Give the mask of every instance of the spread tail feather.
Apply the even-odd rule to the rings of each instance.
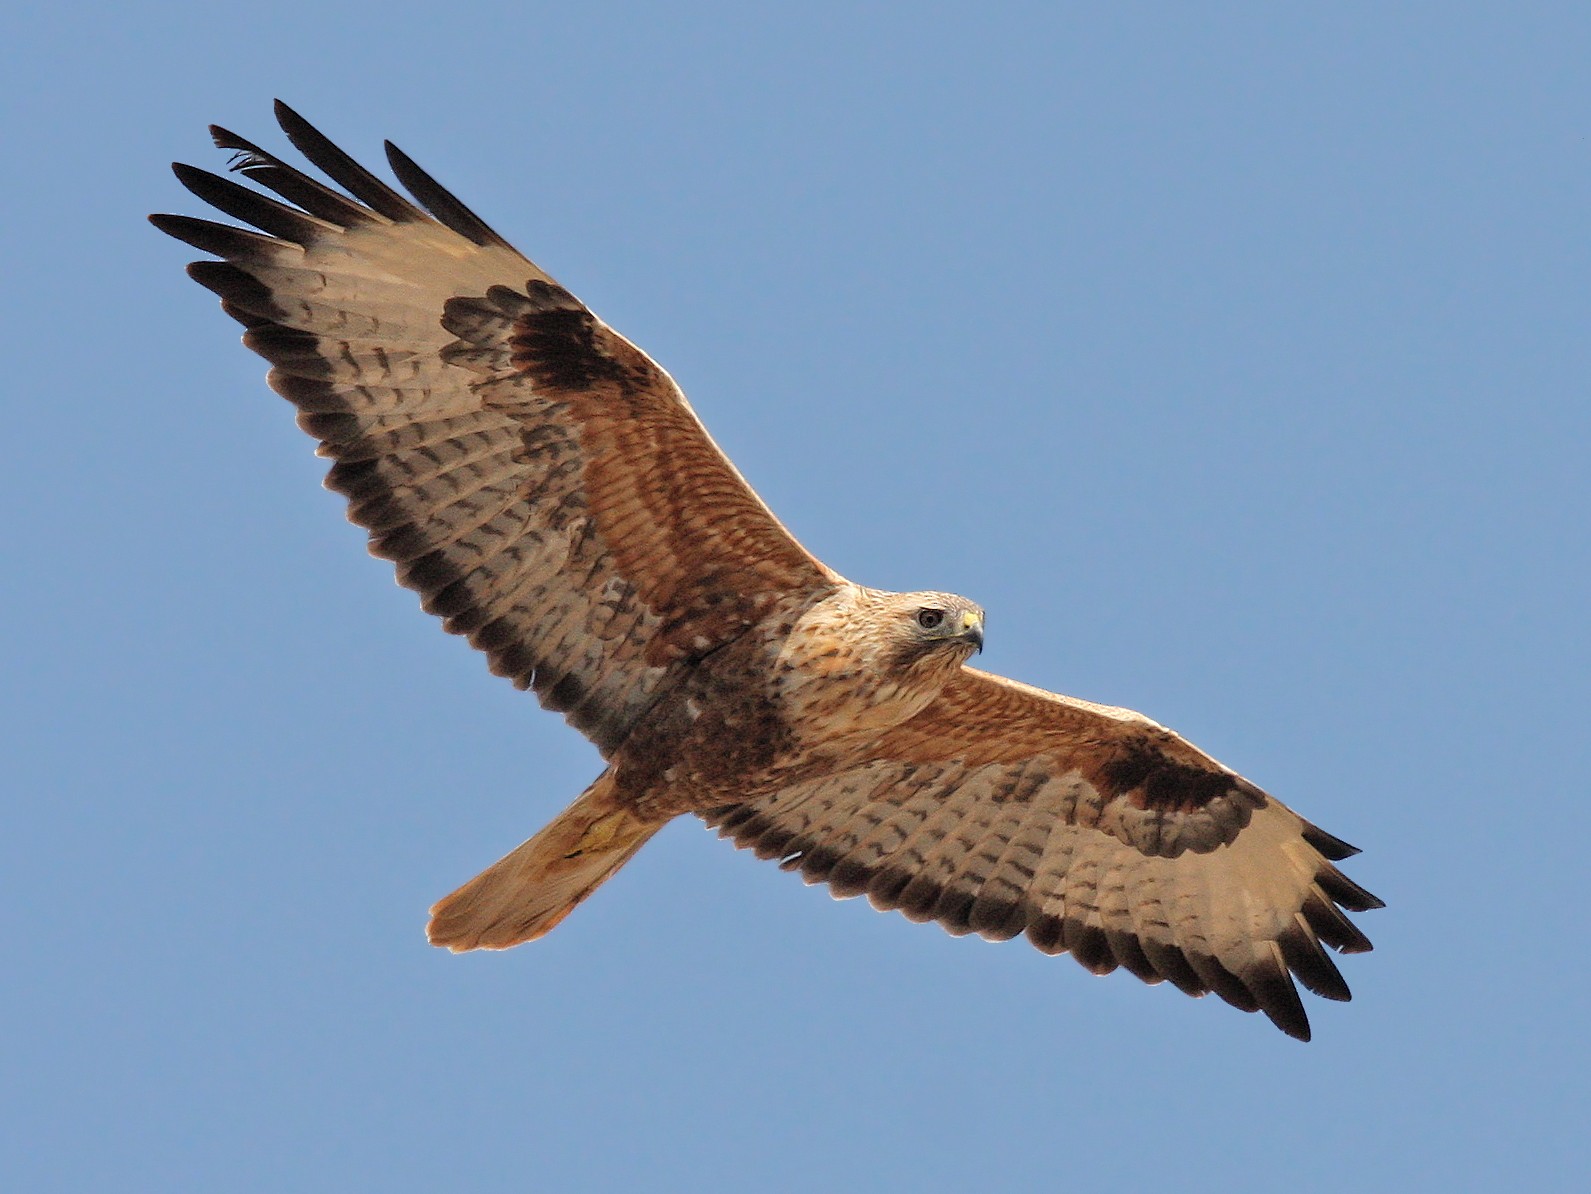
[[[431,908],[427,934],[431,943],[458,952],[474,949],[503,949],[544,936],[594,890],[619,870],[664,824],[646,820],[615,804],[608,772],[599,779],[540,832]]]

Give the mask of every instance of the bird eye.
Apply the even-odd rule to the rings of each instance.
[[[930,630],[938,628],[944,622],[944,611],[933,608],[924,608],[917,613],[917,622],[923,629]]]

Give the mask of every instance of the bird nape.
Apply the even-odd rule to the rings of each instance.
[[[179,163],[176,176],[198,197],[251,229],[171,214],[150,217],[158,228],[216,258],[191,264],[190,276],[217,294],[331,466],[326,482],[426,610],[487,655],[490,667],[562,714],[600,748],[606,770],[546,828],[433,908],[429,939],[452,949],[503,948],[544,935],[674,817],[693,812],[730,839],[844,898],[865,894],[875,907],[999,941],[1021,935],[1045,953],[1068,952],[1097,975],[1117,969],[1266,1015],[1288,1035],[1308,1040],[1309,1024],[1293,978],[1325,999],[1348,1000],[1350,991],[1327,951],[1366,952],[1371,943],[1346,915],[1381,905],[1333,864],[1356,851],[1163,727],[1133,712],[1050,693],[965,666],[983,640],[983,610],[953,593],[889,593],[848,582],[799,545],[716,447],[667,373],[526,258],[390,143],[386,155],[408,198],[356,163],[290,108],[276,105],[286,137],[336,188],[224,129],[211,128],[233,171],[262,189]]]

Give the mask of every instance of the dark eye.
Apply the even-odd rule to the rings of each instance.
[[[944,621],[944,611],[933,608],[925,608],[918,611],[917,618],[918,625],[927,630],[937,629]]]

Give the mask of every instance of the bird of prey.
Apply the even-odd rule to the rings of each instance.
[[[429,940],[455,950],[506,948],[545,935],[674,817],[695,813],[724,836],[843,898],[865,894],[875,907],[998,941],[1022,935],[1046,954],[1068,952],[1094,974],[1117,969],[1266,1015],[1286,1034],[1308,1040],[1310,1027],[1292,976],[1321,997],[1346,1001],[1350,991],[1326,950],[1368,951],[1370,942],[1346,915],[1381,903],[1332,864],[1356,851],[1170,731],[1139,714],[1047,692],[965,666],[984,641],[984,611],[969,599],[944,592],[892,593],[851,583],[805,551],[711,440],[673,379],[389,143],[385,153],[408,198],[359,165],[289,107],[275,109],[287,138],[335,187],[220,127],[210,131],[238,174],[277,197],[182,163],[173,168],[189,191],[252,229],[176,215],[151,216],[156,227],[214,257],[187,268],[245,328],[244,343],[271,363],[268,379],[332,463],[326,482],[426,610],[487,655],[492,669],[562,714],[601,750],[606,770],[546,828],[431,908]]]

